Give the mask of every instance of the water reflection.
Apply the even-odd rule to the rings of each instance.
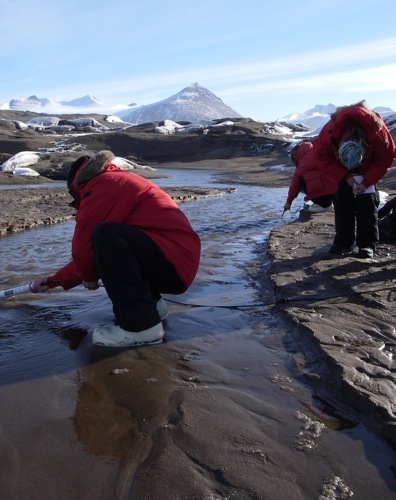
[[[246,265],[255,255],[256,247],[266,241],[271,229],[280,223],[281,206],[285,196],[285,189],[273,189],[251,186],[240,186],[236,192],[185,203],[181,206],[202,239],[202,256],[200,268],[196,281],[186,294],[176,297],[178,302],[208,305],[247,304],[257,301],[255,288],[249,283],[245,270]],[[113,320],[111,305],[103,288],[93,293],[79,287],[66,292],[56,289],[45,294],[35,295],[29,294],[1,300],[0,311],[4,320],[0,326],[0,338],[3,342],[0,358],[0,382],[5,383],[35,376],[39,377],[78,366],[89,355],[76,349],[78,342],[98,324]],[[50,227],[33,229],[19,234],[2,237],[0,287],[4,289],[28,282],[40,275],[51,274],[70,259],[70,243],[74,229],[74,220]],[[165,169],[160,171],[169,177],[153,181],[162,186],[207,186],[230,187],[217,183],[214,172],[183,170],[175,172]]]
[[[62,187],[66,187],[66,181],[54,181],[50,182],[42,182],[23,184],[24,183],[14,184],[5,184],[0,185],[0,190],[5,190],[26,189],[45,188]]]

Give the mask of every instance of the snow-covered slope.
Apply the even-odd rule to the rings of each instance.
[[[331,115],[338,107],[330,103],[326,105],[317,105],[313,108],[301,113],[297,113],[291,114],[277,120],[280,123],[286,125],[302,125],[312,130],[320,130],[329,119]],[[385,122],[395,116],[395,113],[392,109],[385,107],[378,107],[372,109],[381,115]]]
[[[193,122],[206,119],[237,118],[242,116],[225,104],[221,99],[204,87],[196,83],[194,83],[173,96],[158,102],[144,106],[139,107],[133,110],[128,114],[122,116],[124,121],[134,125],[158,121],[162,121],[168,119],[177,122],[184,121]]]
[[[0,110],[32,111],[36,113],[57,114],[72,114],[83,113],[110,114],[118,117],[129,124],[136,125],[149,122],[161,121],[168,119],[175,121],[185,121],[194,122],[198,120],[207,119],[211,120],[216,119],[241,117],[241,115],[224,103],[220,98],[198,83],[195,83],[176,94],[164,100],[143,106],[135,103],[128,105],[119,104],[110,106],[89,95],[69,101],[57,101],[46,98],[40,98],[34,95],[27,98],[19,97],[0,104]]]
[[[291,114],[277,120],[279,123],[286,124],[301,124],[310,129],[314,129],[321,128],[329,119],[331,114],[336,110],[336,106],[330,103],[326,105],[317,105],[313,108],[302,113],[297,113]]]
[[[58,101],[46,98],[40,98],[34,95],[27,98],[23,97],[14,98],[9,101],[3,102],[0,106],[0,110],[29,111],[38,113],[57,114],[95,113],[100,114],[113,114],[117,111],[124,110],[124,114],[135,106],[130,107],[122,104],[116,105],[108,105],[103,103],[94,97],[89,95],[69,101]]]

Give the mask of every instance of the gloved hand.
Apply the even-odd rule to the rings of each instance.
[[[99,284],[98,281],[89,282],[85,281],[82,282],[83,286],[89,290],[95,290],[99,288]]]
[[[285,203],[283,208],[284,212],[290,209],[291,205],[292,204],[286,203]]]
[[[34,293],[41,293],[46,291],[50,288],[49,287],[47,283],[47,277],[41,277],[33,281],[30,285],[30,290]]]

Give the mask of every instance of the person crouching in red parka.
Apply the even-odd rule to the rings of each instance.
[[[301,191],[306,194],[304,201],[312,200],[313,204],[309,208],[309,212],[322,212],[332,209],[333,202],[338,185],[336,181],[318,168],[318,163],[315,159],[315,154],[314,147],[312,142],[299,142],[291,151],[291,158],[296,167],[296,169],[293,175],[284,207],[284,211],[289,210],[293,201]]]
[[[60,285],[66,290],[82,283],[87,289],[96,290],[100,278],[112,303],[115,316],[115,325],[96,328],[93,333],[93,344],[111,347],[127,347],[161,342],[165,333],[161,321],[166,317],[166,305],[160,293],[180,294],[192,284],[197,272],[200,258],[200,239],[179,207],[166,192],[150,181],[120,168],[113,163],[114,155],[109,151],[102,151],[93,157],[84,156],[75,161],[71,167],[68,182],[69,190],[75,200],[72,204],[76,209],[76,224],[72,242],[72,260],[53,275],[36,279],[31,286],[33,292],[42,292]]]

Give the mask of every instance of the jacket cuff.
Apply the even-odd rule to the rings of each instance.
[[[81,282],[80,280],[76,281],[70,280],[57,280],[56,275],[52,275],[47,277],[47,285],[48,285],[50,289],[60,286],[65,290],[68,290],[82,283]]]

